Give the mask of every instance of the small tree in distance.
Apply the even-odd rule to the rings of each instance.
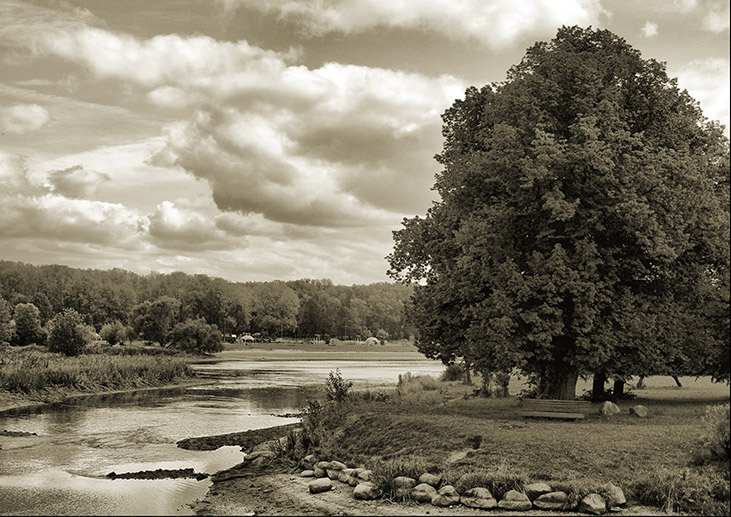
[[[14,312],[15,332],[11,344],[18,346],[26,346],[35,343],[41,343],[43,340],[43,333],[40,323],[40,313],[37,307],[31,303],[20,303],[15,306]]]
[[[201,318],[189,319],[182,323],[177,324],[173,329],[170,335],[170,340],[171,346],[180,350],[191,353],[213,353],[223,351],[223,336],[216,325],[211,325]]]
[[[119,343],[121,344],[127,337],[127,329],[119,320],[115,320],[114,322],[104,325],[101,329],[99,333],[102,339],[104,339],[109,345],[113,346]]]
[[[51,352],[62,353],[68,356],[75,356],[80,354],[83,350],[87,343],[87,334],[83,320],[80,314],[73,309],[65,309],[64,311],[55,315],[48,325],[48,347]]]

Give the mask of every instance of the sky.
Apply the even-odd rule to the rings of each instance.
[[[610,29],[642,53],[643,58],[666,62],[668,73],[699,102],[707,117],[729,127],[729,0],[204,0],[0,0],[0,260],[100,269],[120,268],[140,273],[181,271],[240,281],[258,281],[326,278],[343,285],[388,281],[386,257],[403,218],[423,215],[437,196],[431,188],[440,169],[433,156],[442,148],[441,115],[468,87],[500,82],[534,42],[551,40],[562,25]]]

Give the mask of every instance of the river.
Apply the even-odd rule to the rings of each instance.
[[[265,361],[224,360],[193,365],[207,383],[189,387],[90,396],[59,403],[0,412],[0,430],[34,433],[28,436],[0,436],[0,515],[192,515],[189,503],[205,494],[210,484],[210,480],[180,479],[143,480],[109,479],[106,474],[148,470],[194,468],[196,472],[211,474],[242,462],[243,455],[239,447],[223,447],[215,451],[189,451],[178,448],[174,443],[184,438],[229,433],[296,422],[297,418],[282,416],[297,411],[306,405],[308,399],[318,398],[330,371],[339,369],[343,377],[354,382],[354,388],[374,388],[396,384],[399,374],[407,372],[437,376],[444,369],[441,364],[423,359],[419,360]]]

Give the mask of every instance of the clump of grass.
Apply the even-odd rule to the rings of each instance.
[[[729,500],[731,496],[729,485],[729,474],[727,466],[723,469],[708,467],[695,470],[686,469],[682,474],[666,471],[654,472],[649,476],[635,483],[632,488],[636,497],[644,504],[658,507],[667,512],[681,512],[693,515],[706,516],[729,515],[731,511]]]
[[[728,460],[731,456],[731,404],[727,403],[723,405],[707,406],[702,420],[704,427],[704,446],[708,448],[713,457],[720,460]]]
[[[475,469],[461,475],[453,482],[455,488],[459,493],[463,493],[469,489],[478,487],[487,488],[496,499],[500,499],[506,493],[511,490],[522,491],[524,486],[529,483],[528,477],[522,472],[515,469],[504,463],[493,470],[485,469]],[[457,477],[453,474],[446,479]]]
[[[406,395],[416,392],[440,390],[441,386],[439,380],[433,377],[425,375],[413,375],[409,372],[398,376],[397,392],[401,395]]]
[[[64,389],[83,391],[88,390],[133,388],[160,385],[180,378],[193,376],[193,371],[180,359],[163,357],[157,358],[141,356],[107,356],[98,354],[69,357],[34,350],[6,351],[0,352],[0,389],[12,392],[30,394],[43,390]]]
[[[371,479],[382,492],[385,497],[395,500],[403,500],[404,496],[397,493],[397,489],[393,483],[394,478],[401,476],[411,477],[417,480],[424,473],[430,471],[435,471],[434,467],[429,465],[423,458],[411,455],[382,460],[373,460],[369,463],[369,467],[372,472],[372,477]]]

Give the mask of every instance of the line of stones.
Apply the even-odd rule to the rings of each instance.
[[[608,507],[607,502],[599,493],[589,493],[573,508],[569,506],[567,493],[560,491],[553,491],[550,485],[542,482],[526,485],[522,491],[509,490],[498,502],[486,487],[471,488],[460,495],[452,485],[442,485],[442,476],[425,472],[418,479],[402,476],[394,478],[393,485],[396,489],[396,497],[409,498],[419,503],[429,503],[435,506],[444,507],[462,504],[468,507],[488,510],[495,508],[517,511],[526,511],[534,508],[544,510],[570,510],[594,514],[602,514],[608,511],[619,511],[626,502],[622,489],[610,483],[606,487],[612,491],[612,498],[616,506]],[[381,498],[382,494],[378,488],[371,480],[372,471],[362,468],[348,468],[346,464],[338,461],[318,461],[312,454],[303,459],[303,465],[312,467],[299,474],[303,477],[312,477],[317,478],[308,484],[309,492],[315,494],[331,490],[333,481],[339,481],[354,487],[353,495],[355,499],[370,500]]]

